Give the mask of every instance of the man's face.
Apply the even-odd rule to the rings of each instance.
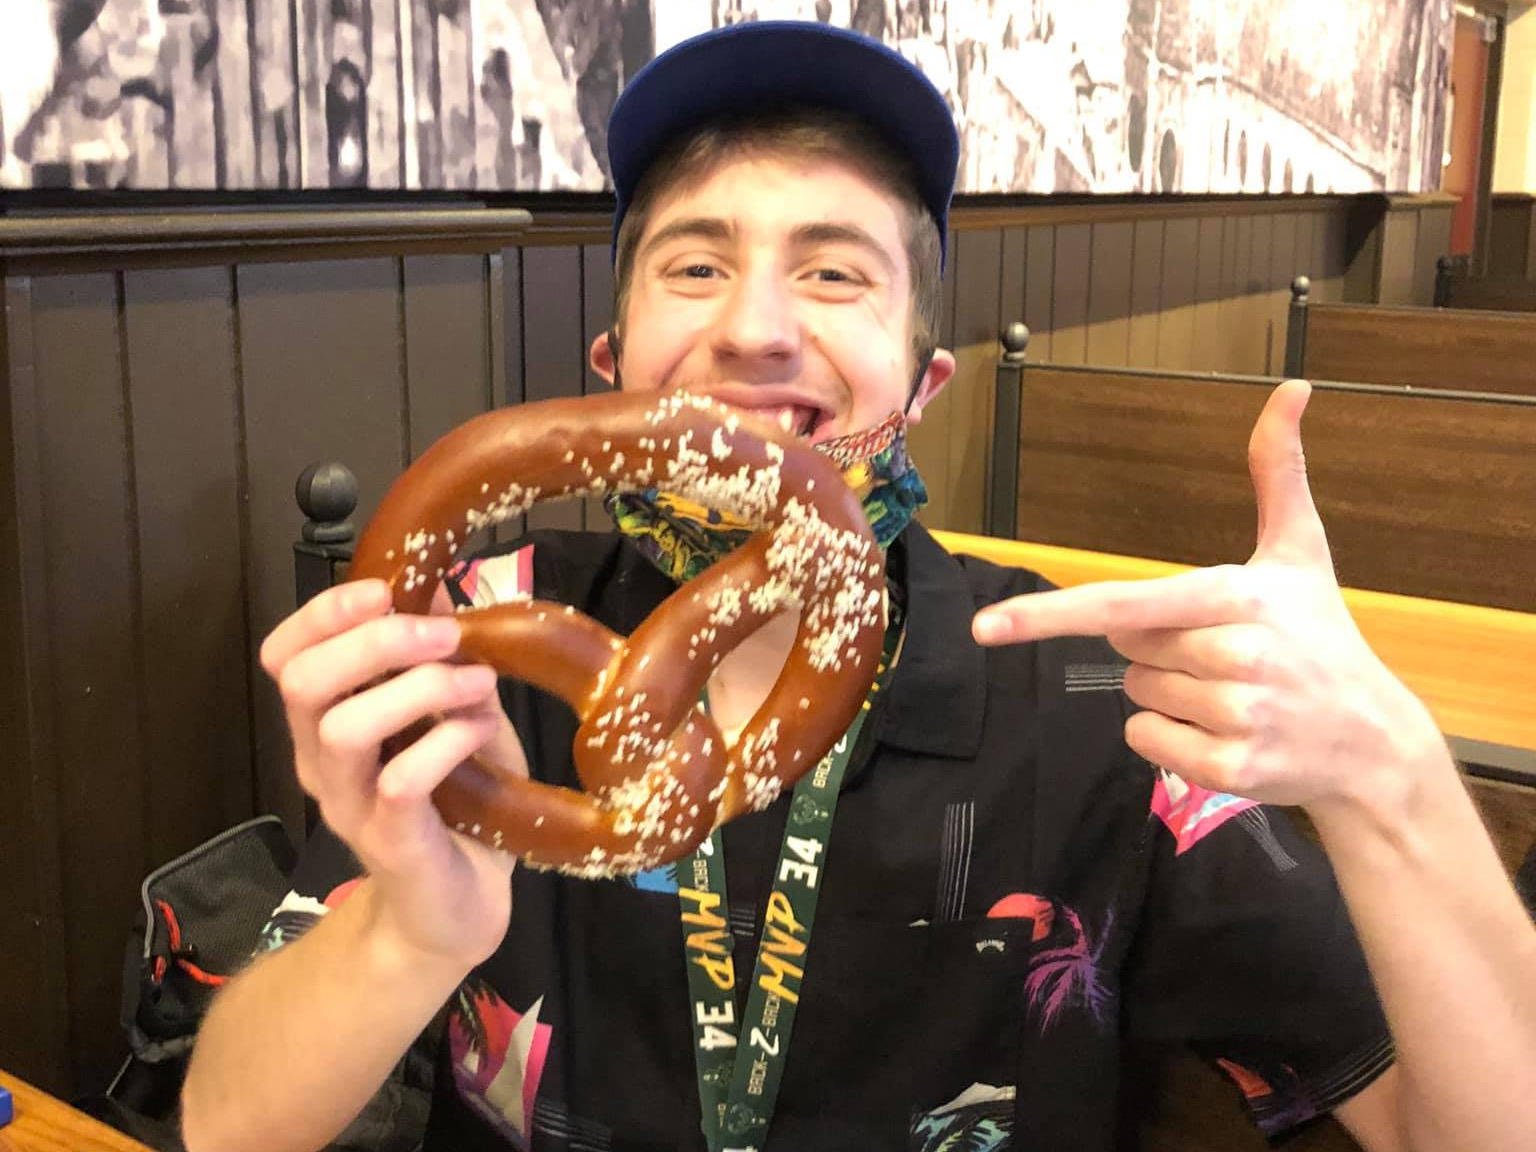
[[[836,162],[750,157],[722,163],[695,187],[662,195],[655,204],[638,244],[623,331],[622,386],[627,390],[683,390],[708,395],[765,417],[816,443],[869,428],[905,407],[913,373],[910,331],[910,276],[897,203],[854,169]],[[908,415],[913,420],[953,373],[954,358],[942,350],[935,355]],[[611,380],[614,366],[605,334],[591,349],[594,368]]]

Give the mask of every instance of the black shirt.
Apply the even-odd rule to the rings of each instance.
[[[1124,743],[1123,662],[1101,640],[1073,638],[984,650],[969,637],[977,607],[1048,586],[1037,574],[947,554],[922,527],[911,526],[892,549],[893,577],[904,593],[907,634],[893,680],[864,730],[837,809],[793,1037],[767,1149],[1110,1149],[1122,1037],[1186,1043],[1227,1072],[1244,1094],[1257,1123],[1272,1136],[1338,1105],[1390,1065],[1390,1038],[1327,860],[1277,810],[1188,787],[1142,762]],[[427,1148],[703,1150],[675,872],[668,868],[618,881],[581,881],[519,868],[508,941],[468,980],[429,1040],[436,1072]],[[457,594],[466,604],[525,591],[570,604],[627,634],[673,587],[620,536],[538,533],[459,568]],[[788,806],[788,796],[723,831],[737,969],[743,999]],[[502,697],[539,779],[575,787],[570,751],[577,719],[562,702],[509,682]],[[269,946],[288,940],[357,866],[323,828],[300,865],[288,911],[274,920]]]

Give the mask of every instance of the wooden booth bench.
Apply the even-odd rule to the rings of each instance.
[[[1461,288],[1454,307],[1433,308],[1313,302],[1309,281],[1302,276],[1293,283],[1286,342],[1285,370],[1286,376],[1477,392],[1536,395],[1536,295],[1530,311],[1492,311],[1467,303],[1473,288]],[[1512,283],[1498,289],[1516,292]]]

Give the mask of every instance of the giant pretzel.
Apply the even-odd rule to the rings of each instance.
[[[571,705],[581,721],[572,752],[583,791],[527,780],[475,757],[456,768],[434,792],[434,802],[449,824],[534,865],[584,876],[614,875],[659,866],[693,849],[717,826],[745,811],[764,807],[822,757],[855,718],[875,675],[885,620],[883,561],[858,500],[829,460],[765,423],[746,424],[730,408],[694,395],[614,394],[524,405],[478,416],[437,442],[393,485],[354,552],[351,576],[387,580],[397,612],[424,613],[454,556],[470,535],[547,499],[654,486],[736,515],[760,530],[746,544],[673,593],[627,640],[569,606],[529,599],[460,612],[461,656],[552,692]],[[698,700],[720,657],[788,606],[801,611],[795,645],[769,696],[730,750]]]

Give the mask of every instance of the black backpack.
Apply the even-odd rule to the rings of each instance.
[[[147,875],[141,887],[142,908],[125,953],[120,1021],[130,1053],[105,1094],[74,1101],[76,1106],[162,1152],[181,1152],[176,1114],[182,1085],[197,1030],[216,990],[250,960],[262,928],[287,892],[297,854],[279,818],[265,815],[234,826]]]

